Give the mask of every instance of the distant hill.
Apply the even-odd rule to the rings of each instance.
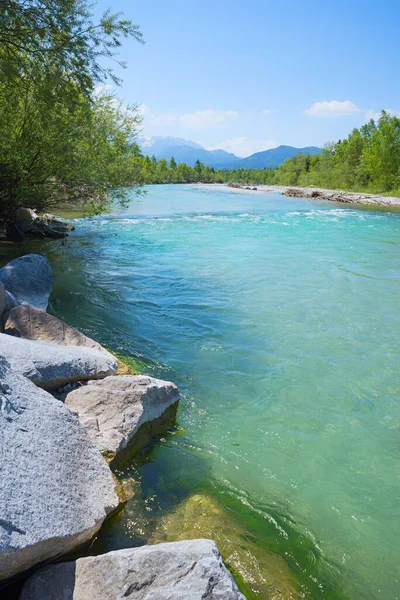
[[[177,163],[184,163],[192,167],[199,159],[204,165],[218,168],[228,165],[228,168],[234,168],[234,164],[240,159],[238,157],[223,150],[218,150],[210,151],[203,148],[196,148],[188,146],[177,146],[173,148],[169,148],[157,153],[156,156],[158,159],[163,158],[169,160],[172,155]]]
[[[237,168],[252,169],[273,168],[278,166],[284,162],[287,158],[291,158],[299,153],[308,154],[321,154],[321,148],[313,146],[301,148],[298,148],[290,146],[281,145],[279,147],[256,153],[244,158],[238,160],[233,167],[228,164],[224,165],[225,169]]]
[[[173,156],[177,163],[184,163],[192,167],[198,159],[207,166],[212,166],[216,168],[221,168],[221,165],[230,165],[241,159],[236,156],[223,150],[217,150],[211,151],[207,150],[198,143],[180,138],[168,137],[154,137],[150,138],[142,138],[137,141],[143,153],[150,156],[155,155],[157,159],[164,159],[169,160]]]
[[[181,138],[166,136],[167,137],[155,136],[157,137],[139,138],[137,141],[144,154],[153,155],[153,154],[158,158],[157,154],[168,152],[177,147],[183,146],[200,149],[204,149],[201,145],[195,142]]]
[[[157,159],[164,159],[169,160],[172,156],[177,163],[184,163],[192,167],[198,159],[206,166],[211,166],[216,168],[229,170],[237,168],[253,169],[272,168],[277,167],[287,159],[292,157],[301,152],[308,154],[320,154],[321,149],[313,146],[302,148],[297,148],[289,146],[280,146],[276,148],[253,154],[245,158],[241,158],[231,153],[221,150],[207,150],[198,143],[180,138],[168,137],[139,138],[138,142],[143,154],[151,156],[155,155]]]

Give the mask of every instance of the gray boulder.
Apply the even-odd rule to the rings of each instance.
[[[0,450],[1,454],[0,475],[0,580],[5,580],[43,561],[60,556],[90,540],[100,527],[106,516],[118,506],[112,475],[106,463],[68,408],[25,378],[13,372],[5,359],[0,357]]]
[[[165,431],[174,423],[179,399],[179,390],[173,383],[144,376],[125,376],[107,377],[101,381],[91,382],[71,392],[66,396],[65,403],[73,412],[85,428],[90,438],[110,463],[113,466],[131,456],[145,446],[151,438]]]
[[[95,557],[80,558],[77,561],[45,567],[30,578],[24,586],[20,600],[100,600],[118,600],[126,597],[132,600],[246,600],[237,587],[231,575],[224,565],[214,541],[199,539],[121,550]]]
[[[49,390],[54,390],[68,383],[101,378],[115,373],[117,369],[117,363],[113,356],[90,348],[71,346],[61,346],[23,339],[0,333],[0,357],[5,357],[15,372],[25,376],[40,387]]]
[[[29,304],[43,310],[47,310],[48,301],[52,288],[52,273],[51,268],[46,258],[40,255],[34,254],[28,254],[28,255],[15,259],[0,269],[0,280],[4,285],[5,289],[13,295],[19,303]]]
[[[111,354],[104,349],[101,345],[61,320],[56,317],[51,315],[44,311],[29,305],[20,305],[11,309],[4,317],[4,332],[8,334],[17,337],[49,343],[64,346],[82,346],[94,349],[104,353],[111,358]]]

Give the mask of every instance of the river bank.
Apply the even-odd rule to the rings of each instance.
[[[245,184],[226,184],[226,188],[242,190],[247,192],[278,193],[288,197],[294,197],[311,199],[316,200],[326,200],[339,203],[354,204],[370,206],[380,206],[385,207],[400,208],[400,198],[398,197],[366,193],[335,190],[331,190],[315,187],[300,187],[273,185],[261,185],[253,186]],[[210,184],[213,185],[221,185],[219,184]]]
[[[149,445],[150,441],[167,432],[175,422],[180,395],[175,384],[143,375],[119,374],[122,364],[99,343],[47,312],[53,281],[52,269],[46,258],[38,254],[28,254],[14,260],[0,268],[0,433],[3,461],[1,470],[0,511],[0,595],[21,600],[59,600],[61,578],[63,597],[81,597],[87,600],[113,600],[117,597],[143,598],[142,589],[155,597],[176,597],[215,600],[222,597],[231,600],[245,600],[225,566],[214,542],[193,536],[177,542],[146,545],[93,556],[82,555],[84,547],[92,542],[105,521],[122,510],[132,495],[133,481],[119,480],[114,473]]]
[[[165,553],[165,560],[172,561],[171,573],[153,588],[167,594],[170,585],[177,586],[183,577],[174,561],[185,565],[196,560],[198,572],[207,561],[207,572],[216,590],[201,598],[216,599],[223,588],[225,600],[288,599],[301,597],[301,584],[281,556],[256,544],[236,519],[233,512],[206,492],[184,496],[154,524],[149,525],[147,501],[140,489],[138,466],[156,451],[161,434],[172,431],[179,397],[175,384],[136,374],[131,365],[145,371],[145,367],[130,357],[122,356],[125,363],[100,344],[46,311],[53,288],[53,276],[46,258],[38,253],[15,258],[0,270],[0,381],[18,414],[21,395],[28,415],[18,426],[30,436],[23,454],[24,462],[42,460],[42,467],[29,469],[33,479],[24,476],[24,488],[18,479],[21,471],[18,436],[9,440],[7,423],[0,421],[3,442],[13,454],[12,472],[2,469],[3,488],[0,497],[0,524],[9,522],[20,531],[21,521],[31,541],[27,558],[23,539],[0,541],[0,592],[12,600],[52,600],[57,591],[57,579],[64,577],[66,589],[78,589],[89,600],[97,600],[100,589],[104,598],[114,599],[115,587],[127,586],[132,580],[131,565],[143,560],[139,549]],[[47,435],[45,454],[38,452],[44,437],[28,427],[32,406],[26,399],[29,393],[34,403],[41,404],[41,431],[55,426],[50,414],[58,407],[65,406],[63,420],[73,415],[80,424],[79,453],[83,455],[82,463],[74,463],[74,486],[68,485],[71,479],[63,452],[54,457],[53,437]],[[45,528],[36,522],[29,503],[34,502],[38,511],[49,494],[58,507],[61,493],[71,506],[68,515],[64,512],[57,516],[64,518],[63,531],[58,535],[59,524],[50,510]],[[88,531],[83,531],[75,498],[78,493],[86,521],[90,522],[93,498],[85,496],[82,479],[102,478],[103,489],[96,488],[98,508],[97,523]],[[114,552],[102,544],[117,523],[133,520],[137,527]],[[101,573],[91,576],[72,576],[73,569],[86,570],[86,561],[98,556],[99,570],[118,571],[117,582],[103,581]],[[197,574],[193,581],[186,582],[191,598],[196,598],[208,576]],[[76,451],[64,423],[53,435],[68,437],[61,448],[68,453]],[[14,514],[11,503],[13,487],[17,487],[24,506],[23,514]],[[54,468],[60,470],[67,480],[61,489],[53,479]],[[234,576],[238,587],[222,564],[219,552],[212,541],[205,543],[204,539],[217,542],[223,557]],[[36,488],[45,471],[47,475],[44,495],[37,496]],[[50,250],[65,244],[43,239],[44,247]],[[101,500],[105,488],[108,495],[108,505],[102,514]],[[91,454],[88,460],[84,429],[92,443]],[[113,472],[113,482],[101,461],[100,453]],[[164,559],[150,557],[159,571]],[[54,538],[48,545],[47,534],[50,521]],[[95,459],[94,476],[87,464]],[[48,464],[47,450],[53,454],[52,465]],[[26,239],[26,248],[39,241]],[[168,477],[168,485],[174,485],[174,477]],[[73,530],[70,512],[77,524]],[[128,570],[119,582],[125,564]],[[156,479],[164,480],[165,474],[160,473]],[[65,543],[65,529],[70,539]],[[136,549],[122,553],[133,545]],[[19,252],[14,244],[12,254]],[[152,571],[145,573],[154,579]],[[7,559],[11,551],[12,563]],[[58,564],[63,558],[69,562]]]

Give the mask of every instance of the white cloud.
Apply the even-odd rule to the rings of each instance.
[[[140,104],[142,105],[139,105],[138,110],[142,117],[143,118],[145,118],[151,114],[151,110],[150,107],[144,104]]]
[[[348,100],[342,101],[332,100],[334,101],[329,101],[315,102],[310,108],[305,110],[304,112],[309,115],[318,118],[333,118],[352,115],[364,112],[364,109],[359,108],[352,102]]]
[[[334,100],[336,101],[330,101],[316,102],[308,109],[304,111],[308,115],[319,118],[334,118],[338,117],[356,115],[358,114],[363,115],[365,121],[373,120],[377,121],[381,115],[381,111],[377,111],[373,109],[358,108],[353,102],[347,100],[342,102]],[[390,115],[400,117],[400,111],[388,108],[384,110]]]
[[[368,121],[372,119],[376,121],[380,118],[381,114],[381,111],[376,111],[372,109],[365,111],[364,116],[365,120]],[[400,117],[400,111],[395,110],[388,108],[390,109],[385,109],[385,113],[386,112],[392,116]]]
[[[271,109],[263,109],[262,112],[263,114],[267,114],[266,115],[271,113]]]
[[[277,142],[272,140],[261,140],[244,137],[239,137],[230,139],[211,146],[204,146],[209,150],[213,150],[220,149],[228,151],[226,152],[231,152],[240,157],[245,157],[255,153],[277,147]]]
[[[378,120],[380,116],[380,112],[373,110],[375,109],[371,109],[366,111],[365,110],[364,117],[366,121],[370,121],[371,119],[376,120]]]
[[[185,126],[189,128],[193,128],[206,129],[219,124],[228,119],[234,118],[238,117],[238,112],[230,110],[218,111],[210,109],[201,111],[197,111],[194,113],[184,114],[179,117],[179,121]]]
[[[155,114],[148,105],[143,104],[139,106],[139,111],[143,119],[145,125],[160,126],[172,124],[177,121],[177,115],[171,113]]]
[[[151,126],[158,126],[175,125],[190,129],[207,129],[218,125],[228,119],[235,118],[239,116],[238,112],[231,110],[221,110],[221,111],[210,109],[183,114],[173,113],[163,113],[157,114],[152,111],[148,105],[141,105],[139,109],[146,125]]]

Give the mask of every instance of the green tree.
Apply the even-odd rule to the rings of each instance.
[[[188,183],[192,181],[193,181],[193,177],[192,170],[186,164],[182,163],[177,166],[176,171],[176,182],[179,183]]]
[[[135,181],[135,162],[138,157],[138,149],[134,142],[139,118],[135,107],[125,108],[109,96],[94,94],[95,85],[109,77],[117,82],[111,68],[104,66],[103,58],[112,58],[123,37],[134,36],[138,41],[142,41],[139,29],[130,22],[107,12],[97,24],[92,20],[88,3],[84,0],[4,0],[0,5],[0,219],[7,220],[19,206],[43,208],[63,200],[89,202],[100,211],[108,199],[118,196],[123,199],[124,194],[118,192],[122,185]],[[128,176],[127,166],[132,170]]]
[[[377,126],[372,132],[369,146],[363,157],[363,164],[369,176],[379,191],[388,191],[400,188],[400,119],[394,116],[391,116],[383,110]]]
[[[196,181],[201,181],[202,179],[203,170],[203,166],[201,162],[198,160],[196,160],[196,162],[193,168],[195,179],[196,177]]]
[[[168,165],[166,160],[161,158],[158,162],[157,169],[157,177],[158,183],[168,183],[169,181]]]
[[[8,79],[14,75],[21,85],[21,70],[26,74],[27,58],[34,71],[38,65],[40,70],[62,73],[64,79],[72,80],[78,84],[80,91],[91,92],[95,83],[111,77],[115,83],[119,81],[111,67],[105,65],[101,58],[113,58],[117,49],[121,44],[121,38],[133,36],[138,42],[144,42],[138,26],[116,14],[106,11],[98,22],[94,21],[91,12],[91,5],[85,0],[2,0],[0,7],[0,37],[1,57],[0,68]],[[28,73],[32,75],[31,68]]]

